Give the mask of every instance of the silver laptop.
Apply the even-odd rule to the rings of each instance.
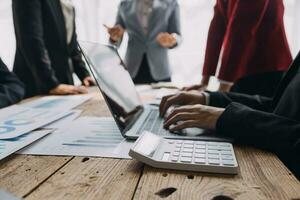
[[[96,43],[84,42],[80,42],[80,48],[91,72],[109,108],[111,113],[119,128],[123,136],[130,139],[137,139],[144,131],[148,131],[166,138],[175,139],[189,139],[223,141],[227,139],[222,138],[212,137],[211,133],[206,134],[207,131],[200,129],[187,129],[175,134],[163,128],[164,119],[159,116],[159,110],[157,106],[149,105],[143,105],[143,104],[133,82],[133,81],[115,47]]]

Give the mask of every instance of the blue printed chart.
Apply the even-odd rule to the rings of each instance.
[[[13,109],[0,109],[0,116],[7,116],[4,118],[0,118],[0,139],[10,139],[18,137],[22,135],[30,132],[36,129],[44,126],[48,124],[64,117],[65,116],[70,114],[70,111],[66,111],[62,112],[55,109],[53,110],[46,109],[30,108],[25,107],[21,106],[13,106]]]
[[[54,155],[77,156],[102,157],[119,158],[124,158],[129,159],[128,153],[133,144],[133,142],[128,141],[123,138],[116,124],[112,118],[83,117],[76,120],[69,124],[65,130],[58,131],[46,137],[37,143],[25,149],[20,152],[21,154],[38,155]]]
[[[7,134],[12,132],[16,130],[16,128],[15,127],[7,126],[0,126],[0,134]]]
[[[16,138],[7,140],[0,140],[0,160],[1,160],[12,154],[25,147],[43,137],[47,135],[52,131],[48,130],[43,130],[41,131],[37,131],[29,133],[26,134]]]
[[[48,109],[46,110],[53,109],[54,109],[62,111],[70,110],[80,105],[88,100],[93,96],[90,95],[77,95],[73,96],[48,96],[32,101],[28,103],[22,104],[22,106],[31,108],[44,109]]]

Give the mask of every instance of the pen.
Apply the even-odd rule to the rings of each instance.
[[[111,28],[109,27],[105,24],[103,24],[104,27],[109,30]]]

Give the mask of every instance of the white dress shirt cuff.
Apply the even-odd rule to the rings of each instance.
[[[234,83],[232,82],[219,79],[219,82],[222,84],[224,84],[232,86]]]
[[[204,95],[205,99],[205,105],[209,106],[210,102],[210,94],[206,92],[201,93]]]

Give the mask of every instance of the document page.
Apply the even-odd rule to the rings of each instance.
[[[93,97],[90,95],[76,95],[72,96],[68,95],[66,96],[48,96],[40,98],[24,104],[22,104],[22,106],[31,108],[44,109],[49,109],[66,110],[70,110],[82,104]]]
[[[36,129],[44,126],[50,123],[62,118],[70,113],[70,111],[61,111],[54,109],[48,109],[30,108],[17,105],[11,108],[7,109],[0,109],[0,139],[10,139],[18,137],[22,135],[30,132]]]
[[[134,142],[125,140],[121,134],[116,124],[112,118],[84,117],[76,120],[68,124],[65,129],[57,131],[34,144],[19,152],[20,154],[39,155],[54,155],[75,156],[98,157],[123,158],[129,159],[128,153],[130,149]]]
[[[75,119],[79,117],[82,112],[81,110],[72,110],[69,115],[67,115],[64,117],[47,125],[44,127],[42,128],[51,129],[62,129],[67,126],[70,122],[74,121]]]
[[[5,140],[0,140],[0,160],[1,160],[12,154],[21,149],[25,147],[43,137],[47,135],[53,131],[51,130],[41,130],[39,131],[35,131],[21,136],[13,139]]]

